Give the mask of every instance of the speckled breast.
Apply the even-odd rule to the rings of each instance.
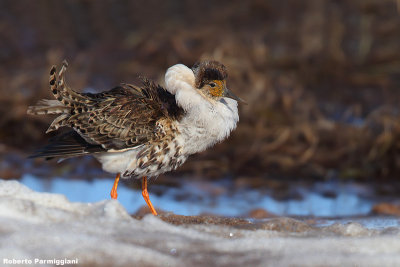
[[[131,177],[140,178],[144,176],[157,176],[165,172],[170,171],[175,169],[181,165],[186,161],[187,158],[188,157],[182,154],[182,147],[179,140],[176,139],[149,145],[144,148],[139,152],[134,160],[127,166],[127,170],[123,174],[124,177]]]

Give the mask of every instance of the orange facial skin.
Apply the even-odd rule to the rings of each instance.
[[[214,97],[222,97],[225,89],[226,87],[226,82],[221,80],[214,80],[209,84],[215,83],[214,84],[216,85],[213,87],[210,85],[209,86],[209,93]]]

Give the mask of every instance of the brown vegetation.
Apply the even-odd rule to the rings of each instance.
[[[79,91],[89,87],[103,91],[121,82],[135,82],[138,75],[145,75],[162,83],[163,74],[167,67],[178,62],[190,65],[200,59],[211,58],[223,62],[229,69],[228,86],[250,104],[241,108],[241,120],[238,128],[229,140],[189,161],[180,171],[211,177],[232,175],[236,178],[261,177],[302,177],[321,178],[335,176],[346,178],[397,178],[399,171],[400,126],[398,110],[400,77],[400,18],[395,0],[319,1],[206,1],[117,1],[44,1],[1,1],[0,6],[0,62],[0,142],[10,147],[31,150],[47,138],[44,133],[50,118],[26,116],[26,107],[44,97],[50,97],[47,82],[50,65],[60,63],[65,57],[71,63],[67,79],[72,87]]]

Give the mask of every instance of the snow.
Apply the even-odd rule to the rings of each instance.
[[[237,227],[209,224],[173,225],[149,214],[140,220],[132,218],[118,201],[109,200],[92,203],[71,202],[62,195],[35,192],[16,181],[0,181],[0,260],[32,260],[39,259],[78,260],[79,265],[112,266],[267,266],[400,266],[400,227],[392,222],[377,229],[364,226],[363,220],[330,222],[323,226],[313,226],[306,222],[285,217],[262,221],[252,228]]]

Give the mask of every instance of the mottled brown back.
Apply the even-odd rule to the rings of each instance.
[[[174,96],[158,85],[146,79],[142,79],[143,83],[141,87],[128,84],[122,84],[108,91],[96,94],[88,93],[79,93],[74,91],[66,85],[64,77],[67,66],[65,61],[57,79],[55,66],[50,71],[50,82],[51,90],[57,100],[41,100],[37,106],[28,107],[28,114],[60,114],[49,127],[48,132],[65,126],[73,128],[89,145],[99,145],[106,150],[121,150],[137,146],[152,141],[157,141],[160,129],[157,124],[160,120],[179,120],[184,111],[176,105]],[[52,145],[53,157],[57,149]],[[45,157],[46,153],[41,150],[41,157]],[[78,138],[73,137],[69,142]]]

